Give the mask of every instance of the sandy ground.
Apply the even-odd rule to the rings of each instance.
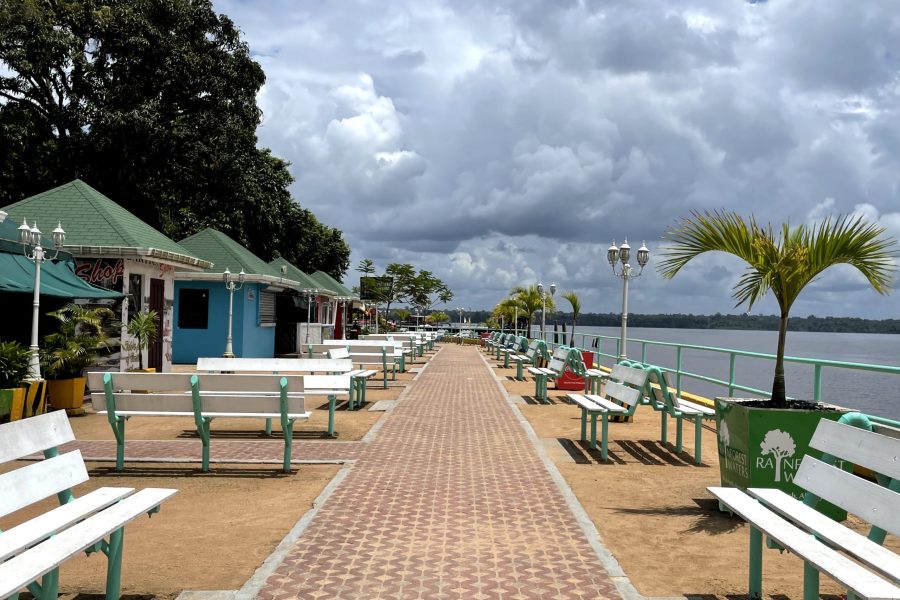
[[[552,405],[533,405],[534,383],[530,378],[524,382],[513,381],[515,370],[494,369],[511,395],[523,396],[524,403],[518,405],[597,528],[602,539],[640,593],[649,596],[673,596],[740,597],[747,593],[748,529],[742,519],[719,512],[717,503],[705,487],[720,485],[714,423],[704,427],[701,466],[693,463],[693,424],[685,424],[683,453],[674,453],[674,420],[669,419],[669,445],[660,444],[660,414],[645,406],[638,407],[633,423],[610,423],[609,463],[600,463],[599,450],[593,451],[580,440],[580,409],[563,401],[568,391],[549,390]],[[764,595],[793,598],[802,598],[802,561],[795,556],[767,549],[764,553]],[[821,577],[821,594],[836,596],[845,592],[827,577]],[[886,545],[900,551],[898,539],[890,536]],[[862,530],[861,522],[851,516],[850,525]]]
[[[260,467],[217,465],[214,473],[204,474],[185,469],[183,464],[130,465],[126,473],[116,474],[108,464],[89,464],[90,480],[74,489],[76,497],[103,486],[176,488],[179,493],[164,504],[160,512],[151,518],[140,517],[126,527],[122,577],[122,592],[130,597],[146,595],[164,599],[172,598],[185,589],[201,590],[236,589],[243,585],[312,504],[315,499],[341,467],[330,465],[302,465],[291,474],[284,474],[267,466]],[[61,570],[61,589],[65,594],[103,594],[107,560],[102,556],[86,556],[82,554],[66,562]],[[56,505],[55,496],[0,520],[1,530],[30,517],[45,512]],[[4,468],[19,466],[12,462]]]

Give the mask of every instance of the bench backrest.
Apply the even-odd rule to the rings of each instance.
[[[528,350],[529,345],[527,337],[523,336],[519,336],[515,338],[514,345],[514,349],[516,352],[523,353]]]
[[[561,346],[555,349],[550,361],[549,360],[548,368],[562,375],[569,357],[569,348]]]
[[[645,393],[658,408],[667,412],[673,417],[678,417],[682,414],[677,405],[674,391],[668,386],[666,376],[664,371],[658,367],[651,366],[647,368],[647,384]]]
[[[616,364],[611,368],[610,378],[605,384],[604,389],[606,397],[627,407],[627,415],[633,414],[643,396],[643,391],[647,383],[648,373],[642,369]]]
[[[875,432],[879,429],[871,425],[863,415],[857,413],[843,416],[843,420],[856,421],[857,426],[821,418],[809,446],[826,454],[821,460],[805,454],[793,481],[809,492],[805,502],[814,506],[818,498],[824,499],[858,516],[874,526],[894,535],[900,535],[900,438]],[[833,466],[836,458],[874,471],[885,485],[880,485]]]
[[[538,351],[539,347],[543,344],[540,340],[534,339],[530,343],[526,352],[526,356],[533,359]]]
[[[327,355],[329,359],[350,359],[350,353],[347,347],[333,347],[327,350]]]
[[[403,348],[401,343],[395,342],[390,342],[370,341],[369,343],[353,344],[311,344],[307,346],[308,355],[315,356],[324,355],[330,350],[336,348],[346,348],[352,353],[380,353],[385,352],[390,356],[401,356]]]
[[[270,373],[328,373],[345,372],[353,370],[352,361],[346,360],[287,358],[240,358],[202,357],[197,360],[197,372],[247,372]]]
[[[75,451],[55,456],[55,447],[75,439],[65,411],[56,411],[0,425],[0,464],[28,456],[37,452],[44,452],[46,458],[0,475],[0,489],[5,490],[0,495],[0,518],[50,496],[57,494],[61,503],[71,500],[70,488],[87,480],[88,476],[80,451]]]
[[[283,406],[288,413],[305,413],[304,392],[308,377],[319,376],[297,376],[229,374],[116,373],[88,373],[93,408],[98,411],[109,410],[109,417],[113,418],[116,411],[134,411],[191,413],[196,411],[234,414],[257,413],[281,413]]]

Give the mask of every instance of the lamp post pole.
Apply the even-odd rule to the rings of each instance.
[[[307,318],[306,327],[305,344],[308,345],[309,343],[309,336],[311,324],[311,315],[312,299],[317,296],[317,289],[313,289],[315,290],[307,291]]]
[[[541,297],[542,305],[541,339],[546,342],[545,335],[545,331],[546,321],[545,317],[546,309],[546,296],[543,285],[540,281],[537,285],[537,290]],[[551,299],[555,296],[555,292],[557,288],[555,283],[551,283],[550,287]]]
[[[242,268],[238,275],[236,283],[232,274],[227,267],[223,273],[223,279],[225,286],[229,293],[228,325],[225,349],[222,357],[229,358],[235,357],[233,350],[232,321],[233,321],[233,300],[234,292],[242,289],[244,283],[245,273]]]
[[[630,247],[626,239],[620,247],[616,247],[615,240],[608,250],[607,257],[615,276],[623,278],[623,289],[622,312],[620,341],[618,361],[621,362],[627,358],[627,327],[628,305],[627,306],[629,280],[636,277],[640,277],[643,269],[649,261],[650,253],[644,242],[637,252],[637,259],[640,270],[636,274],[628,261],[630,257]],[[615,271],[617,261],[621,262],[621,268],[619,272]]]
[[[516,337],[518,337],[518,308],[516,305],[515,310],[515,318],[514,329]]]
[[[23,245],[23,251],[26,258],[35,264],[35,268],[30,350],[29,371],[28,379],[33,380],[41,380],[38,339],[40,304],[40,276],[42,263],[46,260],[54,260],[58,255],[65,241],[65,233],[60,224],[52,231],[52,236],[55,253],[52,257],[48,256],[41,244],[41,233],[36,223],[31,227],[27,226],[27,221],[23,219],[23,224],[18,228],[19,234],[19,240]],[[28,250],[29,246],[33,248],[30,254]]]

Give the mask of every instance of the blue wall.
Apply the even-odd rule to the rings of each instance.
[[[223,283],[206,281],[176,281],[173,324],[172,362],[182,364],[195,363],[198,357],[220,357],[224,351],[227,333],[228,293]],[[232,335],[234,356],[252,358],[258,357],[269,358],[274,356],[275,327],[259,327],[259,293],[263,285],[248,282],[242,289],[234,292],[233,323]],[[187,288],[209,290],[208,329],[183,329],[179,327],[180,290]]]

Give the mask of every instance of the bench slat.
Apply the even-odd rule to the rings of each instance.
[[[804,489],[839,506],[867,521],[895,535],[900,534],[900,510],[897,510],[900,495],[886,488],[823,462],[807,454],[803,459],[794,479],[795,483]],[[877,435],[866,432],[870,436]]]
[[[626,408],[610,400],[597,395],[588,395],[587,398],[605,409],[609,412],[627,412]]]
[[[647,372],[641,369],[619,365],[613,365],[610,375],[612,379],[631,385],[641,387],[646,383],[647,377]]]
[[[849,425],[822,419],[819,424],[810,442],[810,446],[858,465],[865,467],[894,479],[900,480],[900,440],[891,436],[874,433]]]
[[[162,412],[172,415],[193,415],[193,401],[190,393],[156,393],[150,394],[115,392],[117,414],[149,412]],[[243,413],[265,413],[280,414],[280,399],[278,395],[241,394],[220,395],[216,393],[203,393],[201,397],[202,412],[228,413],[239,415]],[[304,396],[288,395],[288,413],[305,413]],[[92,393],[92,404],[98,412],[107,410],[105,395]]]
[[[215,371],[246,372],[251,371],[264,373],[315,372],[336,372],[353,370],[346,360],[289,358],[240,358],[202,357],[197,359],[197,371]]]
[[[115,389],[169,390],[177,391],[190,389],[190,380],[193,373],[163,373],[115,372],[88,372],[88,384],[91,391],[96,392],[104,391],[103,377],[108,374],[112,374],[112,379]],[[126,385],[130,387],[121,387]]]
[[[900,582],[900,557],[891,550],[879,545],[856,532],[838,523],[811,507],[806,505],[780,490],[771,488],[750,488],[748,492],[774,510],[798,523],[818,536],[842,548],[862,561],[891,577]]]
[[[58,446],[75,439],[69,422],[64,411],[58,411],[11,422],[3,426],[3,438],[0,447],[0,463],[11,461],[41,451]]]
[[[731,488],[708,487],[710,492],[749,523],[792,552],[816,567],[819,571],[827,574],[844,587],[866,598],[900,598],[900,588],[890,583],[813,538],[806,532],[796,527],[739,489]]]
[[[36,462],[0,475],[0,510],[0,516],[4,516],[59,492],[70,488],[87,480],[88,475],[79,449],[55,457]],[[16,490],[10,494],[9,490]]]
[[[626,404],[630,406],[634,405],[640,398],[640,391],[622,384],[616,381],[607,381],[604,388],[605,395],[609,398]]]
[[[40,515],[3,532],[0,536],[0,562],[96,512],[133,493],[135,488],[104,487]]]
[[[689,409],[707,416],[715,416],[715,410],[709,407],[685,400],[681,398],[676,398],[680,409],[682,410]]]
[[[0,565],[0,599],[13,594],[50,571],[58,565],[92,545],[102,538],[139,516],[158,506],[178,491],[171,489],[147,488],[136,493],[32,548],[12,558]]]

